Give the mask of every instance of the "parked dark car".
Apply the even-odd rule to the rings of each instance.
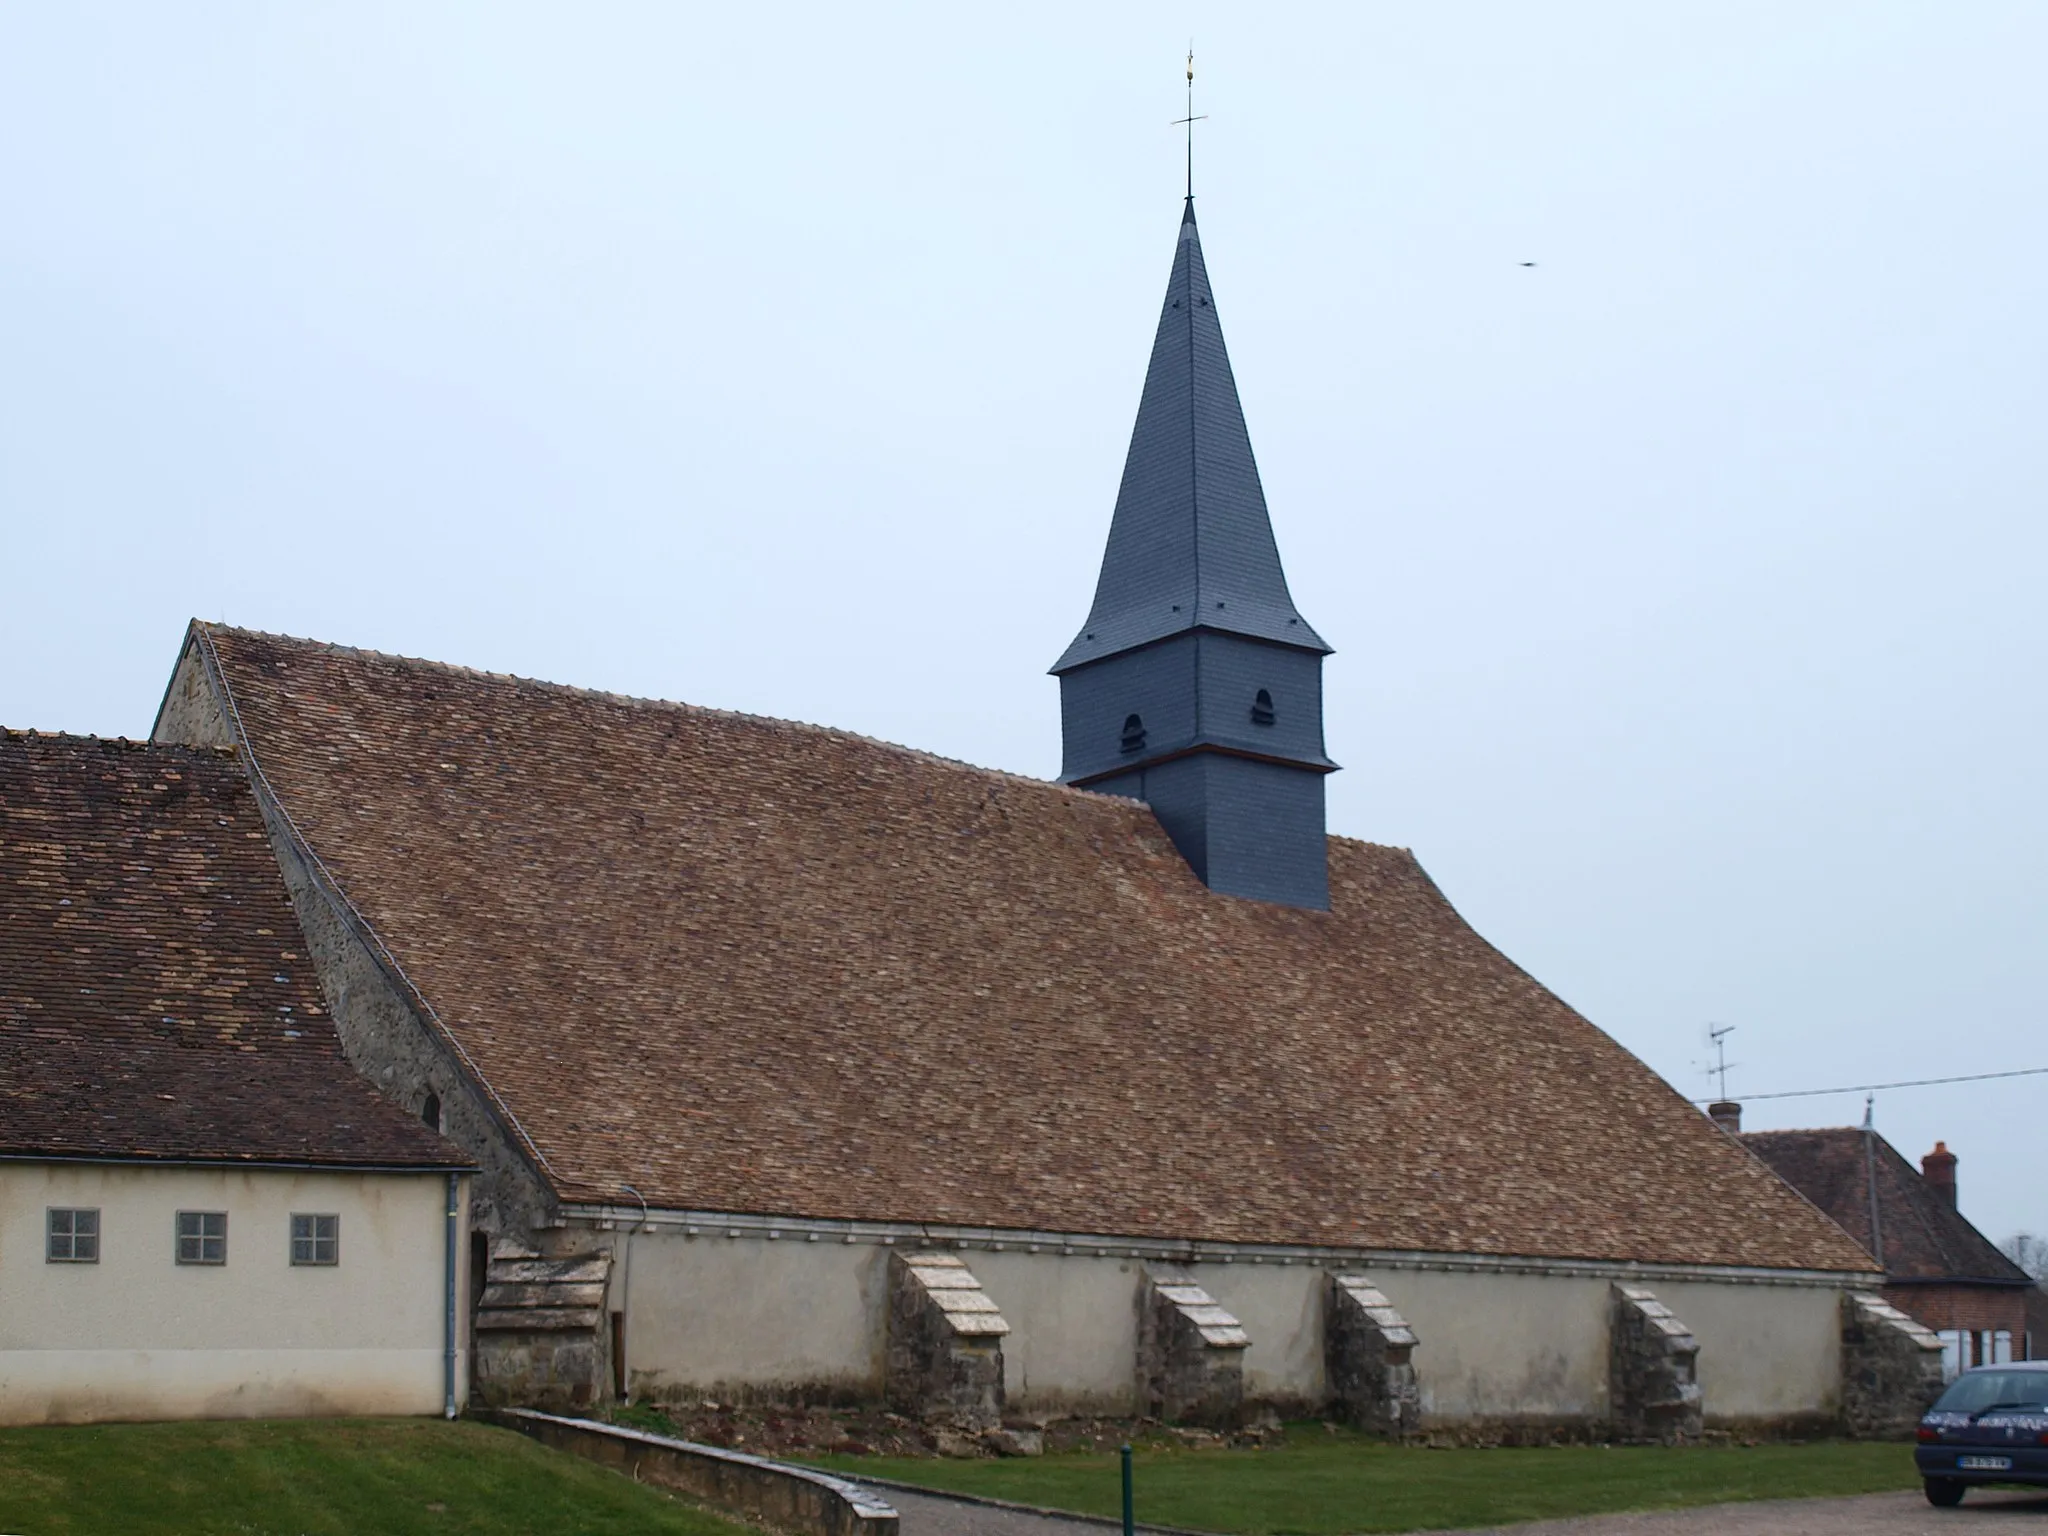
[[[1969,1486],[2002,1483],[2048,1486],[2048,1360],[1976,1368],[1959,1375],[1924,1416],[1917,1431],[1915,1458],[1929,1502],[1942,1508],[1959,1504]]]

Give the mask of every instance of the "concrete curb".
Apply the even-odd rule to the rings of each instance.
[[[896,1536],[900,1523],[897,1511],[853,1481],[824,1471],[777,1462],[749,1454],[595,1422],[512,1408],[483,1411],[479,1417],[642,1481],[676,1488],[724,1509],[764,1520],[781,1528],[821,1536]]]

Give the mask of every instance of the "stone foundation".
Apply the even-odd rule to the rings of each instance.
[[[1362,1273],[1331,1273],[1326,1277],[1324,1322],[1326,1375],[1335,1413],[1344,1420],[1375,1434],[1401,1438],[1415,1433],[1421,1424],[1420,1395],[1412,1355],[1417,1336],[1385,1296]]]
[[[1615,1438],[1624,1442],[1687,1443],[1699,1440],[1702,1430],[1702,1397],[1696,1371],[1698,1344],[1692,1334],[1646,1287],[1616,1283],[1612,1288],[1609,1355],[1610,1411]]]
[[[1868,1293],[1847,1292],[1842,1296],[1842,1415],[1846,1432],[1857,1439],[1910,1439],[1918,1420],[1942,1389],[1942,1346],[1938,1337],[1886,1301]]]
[[[1231,1427],[1239,1420],[1244,1398],[1243,1355],[1251,1340],[1237,1320],[1184,1271],[1168,1268],[1147,1269],[1140,1302],[1138,1370],[1142,1410],[1166,1422]]]
[[[885,1392],[892,1410],[923,1421],[976,1432],[999,1427],[1004,1403],[1004,1367],[1001,1341],[1010,1327],[961,1258],[949,1253],[898,1253],[891,1255]]]

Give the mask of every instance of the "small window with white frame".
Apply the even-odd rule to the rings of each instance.
[[[338,1264],[338,1214],[293,1213],[291,1217],[291,1240],[290,1261],[293,1266],[332,1266]]]
[[[227,1212],[179,1211],[176,1218],[176,1262],[181,1265],[224,1265],[226,1260]]]
[[[49,1207],[47,1211],[46,1238],[46,1263],[93,1263],[99,1262],[100,1211],[96,1208]]]

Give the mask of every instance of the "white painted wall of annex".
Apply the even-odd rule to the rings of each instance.
[[[446,1175],[277,1171],[0,1161],[0,1423],[353,1414],[435,1414],[443,1407]],[[100,1211],[100,1260],[93,1264],[46,1263],[46,1208],[93,1207]],[[227,1262],[217,1267],[175,1264],[175,1213],[181,1209],[228,1212]],[[290,1215],[295,1212],[339,1215],[339,1263],[331,1267],[290,1265]],[[458,1317],[467,1312],[466,1239],[457,1243]],[[457,1401],[464,1397],[469,1368],[458,1337]]]
[[[809,1389],[875,1395],[881,1390],[889,1247],[786,1232],[778,1241],[658,1228],[634,1235],[627,1344],[636,1393],[737,1396]],[[1391,1268],[1369,1272],[1421,1337],[1415,1357],[1426,1412],[1440,1421],[1597,1419],[1607,1413],[1610,1280],[1598,1276]],[[1001,1251],[968,1247],[961,1254],[1012,1327],[1004,1343],[1006,1393],[1016,1411],[1126,1411],[1132,1408],[1143,1262],[1127,1257],[1028,1252],[1008,1245]],[[1701,1341],[1700,1371],[1709,1421],[1830,1412],[1838,1399],[1839,1292],[1831,1287],[1652,1278],[1649,1283]],[[1324,1398],[1322,1266],[1266,1260],[1194,1265],[1195,1277],[1244,1324],[1253,1341],[1245,1356],[1247,1395],[1289,1406],[1318,1405]],[[613,1306],[620,1306],[620,1269],[615,1267]]]

